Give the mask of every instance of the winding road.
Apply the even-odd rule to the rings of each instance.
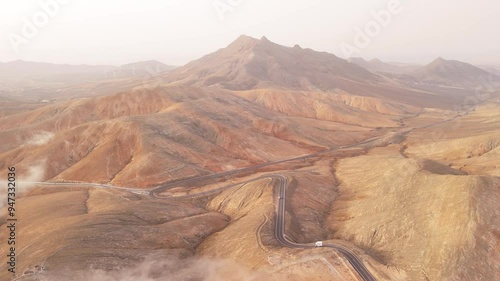
[[[272,174],[263,177],[277,179],[279,182],[278,200],[279,200],[277,208],[276,216],[275,237],[282,245],[291,248],[313,248],[318,247],[315,243],[303,244],[296,243],[288,238],[285,233],[285,218],[286,190],[288,181],[287,178],[281,175]],[[322,247],[326,247],[335,249],[345,256],[345,257],[364,281],[376,281],[375,277],[368,270],[357,255],[347,248],[341,245],[333,244],[322,244]]]
[[[294,242],[287,237],[285,232],[286,196],[286,189],[288,185],[288,180],[285,176],[277,174],[268,174],[247,181],[236,183],[212,190],[207,191],[194,194],[180,196],[176,197],[158,196],[157,191],[162,192],[166,186],[157,187],[149,191],[141,191],[136,189],[119,187],[105,184],[87,183],[65,183],[43,182],[30,182],[30,184],[35,184],[49,186],[83,186],[95,188],[100,188],[124,190],[130,192],[146,195],[160,199],[174,199],[179,200],[211,195],[240,185],[258,181],[264,179],[272,179],[277,180],[279,184],[276,213],[275,236],[276,240],[282,245],[289,248],[302,249],[315,248],[319,247],[330,248],[334,249],[341,253],[347,259],[354,269],[364,281],[376,281],[375,277],[371,274],[357,255],[349,249],[344,246],[336,244],[330,244],[322,243],[321,247],[315,243],[310,243],[302,244]],[[224,173],[214,174],[220,177],[227,175]]]
[[[285,232],[286,196],[286,189],[288,185],[288,180],[285,176],[277,174],[269,174],[246,181],[233,184],[212,190],[189,195],[185,195],[176,197],[160,197],[153,191],[149,194],[155,198],[170,199],[186,199],[208,195],[221,192],[228,189],[245,184],[258,181],[264,179],[274,179],[279,182],[278,197],[278,202],[276,214],[275,237],[279,243],[288,248],[299,248],[303,249],[320,247],[331,248],[336,250],[345,256],[354,269],[364,281],[376,281],[376,279],[369,271],[358,256],[349,249],[344,246],[336,244],[328,244],[322,243],[322,246],[317,246],[316,243],[310,243],[302,244],[294,242],[287,237]]]
[[[296,160],[303,160],[315,157],[325,153],[347,149],[360,146],[380,139],[384,136],[379,136],[368,139],[361,142],[337,148],[332,148],[307,155],[274,161],[226,172],[212,174],[177,180],[146,190],[120,187],[106,184],[75,182],[70,183],[66,182],[26,182],[24,183],[51,186],[71,186],[116,189],[149,196],[160,199],[183,199],[209,195],[215,193],[243,184],[257,181],[265,178],[278,180],[279,184],[278,197],[278,203],[276,213],[275,238],[285,247],[306,249],[308,248],[324,247],[334,249],[341,253],[349,262],[361,278],[365,281],[376,281],[376,279],[369,271],[358,256],[349,249],[344,246],[336,244],[328,244],[321,241],[314,243],[300,244],[293,241],[288,238],[285,233],[286,195],[286,189],[288,185],[288,181],[285,176],[277,174],[271,174],[262,176],[246,181],[203,192],[175,197],[162,196],[158,195],[172,187],[194,183],[205,180],[223,178],[228,179],[242,173],[251,172],[263,167]],[[393,138],[399,135],[403,136],[416,129],[426,128],[451,121],[470,113],[476,108],[471,108],[468,112],[459,114],[453,117],[434,123],[400,132],[394,135]]]
[[[279,184],[278,195],[278,202],[276,214],[275,237],[279,243],[286,247],[293,248],[300,248],[305,249],[319,247],[314,243],[300,244],[291,240],[286,236],[285,229],[285,220],[286,189],[288,185],[288,180],[285,176],[277,174],[269,174],[246,181],[233,184],[212,190],[189,195],[174,197],[165,197],[157,195],[157,191],[163,191],[165,187],[161,186],[148,191],[141,191],[136,189],[119,187],[105,184],[87,183],[65,183],[43,182],[29,182],[29,184],[35,184],[47,186],[72,186],[113,189],[124,190],[130,192],[146,195],[160,199],[184,199],[205,196],[223,191],[240,185],[258,181],[264,179],[273,179],[278,180]],[[376,281],[375,278],[364,265],[359,257],[349,249],[341,245],[333,244],[322,244],[321,247],[332,248],[343,254],[355,270],[364,281]]]

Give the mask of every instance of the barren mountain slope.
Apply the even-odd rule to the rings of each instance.
[[[399,117],[366,111],[342,103],[343,112],[329,105],[327,96],[319,106],[317,116],[304,116],[300,111],[290,112],[286,115],[230,93],[189,88],[168,88],[145,92],[133,92],[92,99],[86,99],[52,105],[27,113],[9,116],[2,119],[4,128],[1,159],[9,159],[9,163],[0,160],[0,169],[5,169],[7,165],[15,165],[23,171],[35,163],[46,163],[44,179],[101,182],[112,182],[119,185],[142,187],[180,178],[248,166],[253,164],[289,158],[359,141],[381,134],[369,127],[397,127]],[[369,117],[371,121],[365,122],[352,116],[353,112]],[[302,94],[296,98],[306,101],[312,98]]]
[[[498,104],[489,103],[468,116],[430,127],[410,132],[407,139],[400,144],[371,150],[368,155],[341,160],[335,167],[338,179],[340,196],[333,204],[332,212],[327,221],[333,238],[344,239],[363,248],[382,263],[396,266],[407,273],[407,280],[495,280],[500,278],[497,264],[500,260],[500,253],[497,246],[500,241],[498,235],[500,227],[498,203],[500,196],[500,184],[496,167],[500,166],[499,158],[494,156],[497,139]]]
[[[499,213],[498,148],[499,106],[494,102],[469,110],[487,100],[470,95],[470,91],[429,91],[411,89],[332,55],[298,47],[287,48],[268,41],[243,36],[227,47],[171,72],[145,81],[130,79],[123,85],[115,81],[95,87],[137,86],[132,90],[106,96],[68,100],[21,112],[0,115],[0,173],[6,174],[7,167],[16,166],[20,180],[106,183],[135,189],[131,191],[70,186],[20,188],[17,200],[22,227],[19,231],[20,272],[34,269],[36,265],[46,266],[48,272],[38,275],[52,281],[59,273],[67,279],[101,280],[105,274],[122,277],[170,275],[176,280],[196,279],[202,276],[214,276],[213,280],[360,280],[346,258],[331,248],[298,249],[283,247],[275,237],[276,200],[285,200],[286,237],[298,243],[338,243],[353,251],[379,280],[499,280]],[[266,178],[246,184],[238,183],[272,173],[288,177],[286,198],[278,199],[276,182]],[[160,199],[144,189],[162,184],[161,195],[191,195],[186,198]],[[229,184],[236,184],[230,189],[197,197],[196,192],[204,192]],[[6,273],[5,255],[0,261],[1,275]],[[247,167],[244,173],[224,173]],[[28,276],[22,280],[37,280]],[[78,89],[85,92],[93,87]]]
[[[494,219],[495,208],[486,198],[499,198],[498,180],[491,178],[461,175],[453,171],[447,171],[434,164],[428,170],[421,162],[407,159],[397,154],[397,148],[384,155],[378,150],[374,150],[371,155],[344,160],[339,163],[337,175],[341,182],[340,189],[341,196],[334,204],[329,222],[333,237],[350,241],[366,250],[383,263],[395,265],[408,273],[408,280],[464,280],[456,277],[462,271],[472,274],[466,280],[494,280],[499,277],[487,267],[482,270],[473,270],[473,262],[483,263],[500,258],[500,253],[486,245],[483,236],[478,233],[493,231],[488,237],[492,238],[500,222]],[[487,225],[488,221],[492,221],[495,225]],[[496,242],[490,240],[487,244]]]
[[[31,192],[31,196],[18,199],[17,206],[25,206],[19,209],[17,217],[22,224],[17,233],[18,276],[27,271],[36,271],[35,266],[43,266],[52,277],[43,280],[68,280],[79,277],[83,280],[90,280],[95,278],[84,279],[85,273],[89,274],[96,270],[106,270],[137,267],[147,257],[153,257],[159,261],[169,262],[179,257],[187,257],[192,255],[194,250],[204,237],[225,227],[228,223],[227,216],[185,203],[154,200],[125,192],[79,188],[72,189],[36,189]],[[6,268],[6,263],[2,261],[0,276],[1,280],[11,280],[11,275]],[[6,252],[7,243],[2,239],[2,252]],[[30,280],[29,277],[22,280]]]
[[[484,70],[480,68],[467,63],[454,60],[446,60],[442,58],[438,58],[429,64],[414,71],[406,73],[417,80],[420,83],[434,84],[443,86],[460,87],[475,89],[478,87],[490,84],[494,85],[498,87],[500,82],[500,77]]]
[[[260,40],[243,35],[228,46],[176,70],[169,74],[165,75],[165,79],[171,82],[201,86],[211,86],[218,85],[229,89],[240,90],[273,86],[280,86],[288,88],[302,88],[317,87],[316,82],[320,83],[325,80],[329,80],[337,78],[377,82],[379,78],[366,70],[328,53],[321,53],[308,49],[303,49],[297,46],[293,48],[284,47],[271,42],[264,37]]]
[[[442,125],[416,131],[410,135],[406,142],[409,147],[406,151],[406,154],[412,157],[430,157],[441,161],[457,169],[465,171],[470,174],[491,175],[500,176],[500,165],[499,161],[500,143],[500,103],[490,103],[479,107],[471,114],[454,122],[447,127],[443,127]],[[420,140],[426,136],[440,136],[427,143]]]
[[[422,111],[422,109],[409,105],[387,101],[381,99],[355,95],[339,90],[333,93],[315,92],[295,92],[274,90],[252,90],[238,93],[240,95],[266,107],[290,116],[302,116],[308,118],[315,118],[325,120],[333,121],[360,126],[377,127],[395,126],[396,122],[401,118],[415,115]],[[370,123],[365,121],[370,119]]]
[[[360,96],[374,97],[420,107],[451,108],[458,100],[453,95],[445,97],[424,91],[410,89],[390,79],[374,74],[359,66],[325,52],[319,52],[309,49],[303,49],[298,46],[292,47],[285,47],[271,42],[264,37],[260,40],[246,36],[241,36],[227,47],[201,58],[162,76],[159,80],[164,84],[222,88],[234,90],[267,89],[292,90],[301,90],[319,92],[333,92],[340,90]]]
[[[373,59],[368,61],[360,57],[355,57],[347,59],[350,62],[356,64],[372,72],[379,73],[401,74],[416,70],[421,66],[416,65],[404,64],[399,64],[387,63],[382,61],[378,59]]]
[[[265,178],[259,181],[238,186],[217,196],[207,204],[207,208],[231,216],[231,225],[219,232],[210,236],[199,246],[197,251],[200,255],[234,260],[246,266],[268,274],[276,275],[277,280],[359,280],[357,275],[349,265],[348,261],[332,249],[290,249],[279,246],[273,235],[275,219],[276,192],[272,188],[276,182]],[[289,238],[300,243],[311,243],[315,241],[328,239],[327,233],[323,227],[324,216],[329,212],[329,206],[337,197],[336,181],[329,166],[330,160],[321,160],[308,167],[280,171],[276,172],[287,176],[290,182],[287,195],[286,234]],[[382,280],[387,280],[391,277],[399,276],[394,268],[387,268],[366,256],[352,245],[346,244],[363,258],[374,274]],[[278,279],[283,273],[287,278]],[[257,178],[259,173],[251,178]]]

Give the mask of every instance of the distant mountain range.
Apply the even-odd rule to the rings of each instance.
[[[494,74],[500,76],[500,66],[488,65],[478,65],[478,67],[486,71]]]
[[[67,81],[80,80],[103,80],[111,78],[124,78],[139,77],[149,75],[156,75],[173,69],[176,67],[167,65],[155,60],[132,63],[117,67],[108,65],[80,65],[56,64],[41,62],[34,62],[19,60],[15,61],[0,63],[0,75],[2,78],[21,79],[29,78],[30,79],[43,79]]]
[[[394,63],[387,63],[382,61],[378,59],[373,59],[369,61],[359,57],[348,58],[349,62],[356,64],[370,71],[383,73],[400,74],[406,73],[417,69],[422,66],[414,64]]]
[[[170,71],[176,68],[176,66],[171,66],[155,60],[151,60],[147,61],[143,61],[134,63],[126,64],[114,69],[111,72],[107,73],[116,78],[140,77],[149,76],[153,76]]]
[[[243,91],[265,89],[301,91],[330,92],[342,91],[360,96],[379,98],[400,103],[408,103],[414,106],[425,107],[446,106],[451,100],[420,89],[416,89],[412,84],[400,79],[400,74],[391,77],[383,73],[372,71],[329,53],[315,51],[311,49],[303,49],[297,45],[293,47],[281,46],[270,41],[265,37],[258,39],[243,35],[226,47],[187,64],[172,71],[158,76],[164,86],[179,86],[212,87],[230,90]],[[398,68],[415,71],[416,66],[390,66],[394,69]],[[381,68],[386,64],[379,61],[371,61]],[[398,73],[405,72],[398,69]]]
[[[22,60],[0,63],[0,81],[5,82],[20,81],[29,79],[70,83],[159,76],[167,84],[203,87],[207,86],[224,88],[234,90],[244,90],[273,87],[300,90],[325,90],[349,88],[358,83],[374,85],[387,82],[388,79],[396,83],[401,82],[408,84],[468,88],[474,88],[487,83],[497,86],[500,82],[500,68],[493,66],[476,66],[463,62],[439,58],[427,65],[384,62],[378,59],[367,60],[357,57],[344,60],[332,54],[302,48],[297,45],[293,47],[286,47],[273,43],[263,36],[260,40],[243,35],[228,46],[181,67],[171,66],[155,60],[136,62],[120,66],[100,65],[74,65],[24,61]]]
[[[10,93],[10,96],[31,96],[35,99],[51,99],[51,94],[58,97],[107,94],[145,85],[152,86],[177,86],[214,87],[223,89],[240,91],[262,89],[327,92],[343,91],[361,96],[389,99],[395,102],[407,102],[413,99],[412,105],[423,107],[442,104],[442,100],[435,102],[436,96],[427,92],[429,87],[474,89],[480,86],[499,87],[500,81],[499,70],[493,67],[477,67],[468,63],[440,58],[425,66],[399,63],[389,63],[376,59],[368,61],[362,58],[351,58],[346,60],[329,53],[305,49],[297,45],[293,47],[282,46],[270,41],[265,37],[258,39],[243,35],[226,47],[180,67],[176,67],[154,60],[131,63],[120,66],[98,65],[72,65],[22,61],[22,60],[0,63],[0,89]]]
[[[500,82],[500,77],[490,72],[484,70],[471,64],[454,60],[446,60],[442,58],[438,58],[431,63],[407,74],[413,77],[420,83],[445,86],[452,86],[468,88],[473,88],[488,84],[496,84]]]
[[[17,80],[26,78],[33,79],[65,80],[71,80],[104,79],[106,73],[116,68],[117,67],[104,65],[100,66],[90,65],[78,65],[56,64],[41,62],[34,62],[19,60],[8,62],[0,63],[0,75],[2,80],[8,78]]]
[[[415,84],[420,84],[434,86],[444,86],[471,89],[483,86],[498,87],[500,81],[499,70],[493,66],[485,67],[480,67],[467,63],[455,60],[447,60],[440,57],[425,66],[395,64],[385,63],[377,59],[367,61],[362,58],[350,58],[349,61],[376,73],[381,73],[394,79],[409,82]]]

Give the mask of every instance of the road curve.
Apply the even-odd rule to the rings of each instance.
[[[270,174],[262,176],[246,181],[233,184],[209,191],[201,192],[197,194],[186,195],[175,197],[159,197],[153,190],[150,194],[152,197],[164,199],[185,199],[199,197],[221,192],[230,188],[264,179],[277,179],[279,184],[278,195],[278,202],[276,212],[275,239],[284,246],[291,248],[316,248],[317,246],[313,243],[302,244],[294,242],[287,237],[285,232],[286,196],[286,189],[288,185],[288,181],[285,176],[277,174]],[[357,255],[349,249],[344,246],[336,244],[323,244],[321,247],[332,248],[340,252],[347,259],[354,269],[364,281],[376,281],[375,277],[371,274]]]
[[[142,191],[144,195],[148,195],[155,198],[162,199],[183,199],[199,197],[221,192],[230,188],[264,179],[273,179],[278,180],[279,186],[278,193],[276,214],[275,237],[279,243],[286,247],[293,248],[299,248],[303,249],[310,248],[316,248],[317,246],[313,243],[302,244],[294,242],[287,237],[285,231],[285,217],[286,211],[285,207],[286,203],[286,189],[288,185],[288,181],[285,176],[277,174],[268,174],[253,179],[238,183],[233,184],[216,189],[195,194],[175,197],[170,197],[158,196],[155,190],[163,191],[162,187],[148,191]],[[364,281],[376,281],[375,277],[372,275],[364,265],[359,257],[349,249],[341,245],[333,244],[323,244],[322,247],[332,248],[340,252],[347,259],[354,269]],[[97,188],[116,189],[132,192],[136,192],[137,190],[109,185],[104,184],[86,183],[72,183],[30,182],[30,184],[37,184],[49,186],[84,186]]]
[[[116,189],[149,196],[160,199],[175,199],[192,198],[207,195],[225,190],[239,185],[256,181],[265,178],[277,179],[279,182],[278,202],[276,214],[275,238],[284,246],[292,248],[313,248],[317,247],[314,243],[304,244],[299,244],[292,241],[285,235],[285,213],[287,178],[281,175],[273,174],[263,176],[247,181],[229,185],[224,187],[196,194],[176,197],[171,197],[159,196],[158,194],[174,186],[181,184],[187,184],[202,180],[224,177],[228,178],[239,173],[253,171],[257,169],[271,165],[297,160],[303,160],[331,152],[352,148],[372,142],[380,139],[384,136],[379,136],[353,144],[336,148],[332,148],[306,155],[264,163],[253,166],[225,172],[177,180],[146,190],[131,188],[127,188],[104,184],[79,182],[23,182],[29,184],[34,184],[50,186],[84,186],[98,188],[105,188]],[[364,281],[376,281],[375,277],[369,272],[357,255],[347,248],[341,245],[333,244],[324,244],[321,246],[335,249],[344,255],[349,262]],[[457,115],[439,122],[434,123],[419,127],[412,128],[408,130],[397,133],[396,135],[404,135],[416,129],[426,128],[451,121],[471,112],[475,108],[471,108],[468,112]]]
[[[279,182],[278,199],[278,203],[276,215],[276,220],[275,235],[277,240],[283,245],[292,248],[314,248],[317,246],[313,243],[305,244],[300,244],[290,240],[285,233],[285,218],[286,190],[288,183],[287,178],[281,175],[272,174],[264,177],[277,179]],[[368,270],[357,255],[347,248],[341,245],[333,244],[324,244],[321,246],[335,249],[345,256],[345,257],[364,281],[376,281],[375,277]]]

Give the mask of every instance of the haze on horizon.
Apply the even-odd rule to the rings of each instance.
[[[134,1],[129,0],[89,1],[67,0],[46,24],[16,52],[9,40],[12,34],[21,34],[25,18],[31,21],[37,12],[43,11],[39,4],[55,0],[31,0],[21,1],[9,0],[0,2],[0,61],[24,60],[76,64],[103,64],[118,65],[136,61],[155,59],[171,65],[181,65],[225,46],[242,34],[258,38],[265,36],[275,43],[290,46],[297,44],[305,48],[328,52],[344,57],[340,46],[344,43],[353,44],[356,28],[364,28],[373,18],[372,13],[385,9],[392,0],[376,0],[360,4],[360,1],[320,0],[301,1],[295,0],[253,1],[203,0],[184,1],[180,0],[163,0]],[[500,2],[488,0],[469,1],[460,3],[450,0],[435,1],[399,0],[403,11],[393,16],[389,24],[357,55],[368,59],[379,58],[385,61],[398,61],[416,63],[426,63],[439,56],[449,59],[455,59],[477,64],[500,64],[500,39],[496,35],[496,27],[500,26],[500,19],[496,14],[500,7]],[[221,15],[216,10],[213,4],[229,5],[228,1],[235,5]]]

